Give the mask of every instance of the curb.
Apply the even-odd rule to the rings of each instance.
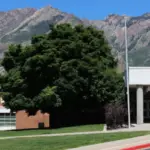
[[[149,144],[145,144],[132,147],[121,149],[122,150],[136,150],[146,148],[150,148],[150,142]]]

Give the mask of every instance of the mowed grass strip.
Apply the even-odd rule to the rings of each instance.
[[[104,127],[104,125],[102,124],[99,124],[95,125],[84,125],[80,126],[70,127],[55,129],[51,129],[37,130],[32,130],[16,131],[0,131],[0,137],[15,136],[20,136],[33,135],[48,134],[63,133],[81,132],[96,131],[102,131]]]
[[[75,136],[49,137],[23,138],[14,139],[6,140],[0,140],[0,149],[5,150],[65,150],[69,148],[73,148],[88,145],[102,143],[106,142],[111,141],[119,140],[129,138],[150,134],[150,132],[146,132],[142,131],[144,132],[131,132],[113,133],[98,134],[86,135],[77,135]]]

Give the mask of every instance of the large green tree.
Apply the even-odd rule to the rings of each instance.
[[[30,110],[36,110],[40,109],[49,112],[54,109],[60,107],[69,110],[80,110],[97,108],[111,101],[119,101],[123,99],[123,92],[124,90],[123,79],[121,75],[117,74],[116,69],[117,62],[111,54],[111,50],[104,36],[103,31],[99,31],[92,27],[85,27],[81,25],[73,27],[68,24],[60,24],[62,25],[51,26],[51,32],[48,34],[33,37],[30,45],[24,47],[21,45],[11,45],[8,51],[6,52],[2,61],[2,65],[5,69],[7,73],[0,80],[2,85],[1,87],[4,94],[5,105],[13,110],[19,110],[23,109]]]

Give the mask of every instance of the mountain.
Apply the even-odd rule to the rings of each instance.
[[[30,8],[26,8],[24,9],[18,9],[6,12],[0,12],[0,38],[1,38],[7,34],[8,33],[15,29],[15,28],[21,24],[21,22],[22,22],[31,16],[36,12],[36,9]],[[1,41],[0,46],[0,57],[1,57],[3,53],[3,49],[4,51],[7,47],[7,43],[9,43],[8,39],[7,42],[2,43]]]
[[[129,59],[130,65],[137,66],[149,66],[150,64],[150,58],[149,60],[150,52],[150,13],[147,13],[137,17],[127,17],[128,44],[129,54]],[[112,50],[119,56],[125,57],[124,56],[125,49],[124,36],[124,17],[119,15],[111,14],[104,20],[102,20],[90,21],[90,24],[95,25],[97,28],[105,31],[105,34],[112,47]]]
[[[106,36],[112,48],[112,52],[118,57],[120,64],[119,63],[120,68],[123,68],[125,47],[124,40],[124,17],[114,14],[109,15],[103,20],[93,20],[81,19],[71,14],[66,13],[54,8],[49,6],[37,10],[32,8],[18,9],[6,12],[0,12],[0,57],[2,57],[4,52],[7,48],[8,44],[13,43],[21,43],[25,44],[30,43],[31,36],[50,32],[49,31],[49,24],[71,23],[73,26],[79,24],[87,25],[91,25],[97,28],[97,29],[104,30]],[[150,13],[147,13],[136,17],[128,16],[127,19],[128,37],[129,57],[130,65],[139,66],[146,66],[150,65],[150,35]]]

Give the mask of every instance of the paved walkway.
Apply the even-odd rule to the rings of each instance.
[[[124,132],[144,131],[150,131],[150,124],[144,124],[140,125],[132,125],[135,126],[130,128],[130,129],[127,128],[123,129],[111,130],[107,131],[104,127],[104,130],[102,131],[97,131],[85,132],[81,132],[65,133],[49,134],[34,135],[18,136],[2,137],[0,137],[0,140],[9,139],[23,138],[42,137],[49,137],[60,136],[64,136],[79,135],[85,135],[94,134],[109,133]]]
[[[4,137],[0,137],[0,140],[10,139],[25,138],[40,137],[48,137],[63,136],[67,136],[80,135],[84,135],[97,134],[106,133],[110,133],[125,132],[131,132],[129,131],[131,130],[116,130],[114,131],[98,131],[84,132],[79,132],[69,133],[65,133],[51,134],[47,134],[33,135],[18,136],[12,136]],[[136,130],[133,131],[134,132],[136,132]],[[138,129],[137,131],[139,131]],[[146,129],[145,131],[147,131]],[[132,129],[131,131],[132,132]]]
[[[98,144],[87,146],[77,148],[73,149],[69,149],[72,150],[119,150],[123,148],[126,148],[134,146],[141,145],[145,144],[150,143],[150,135],[146,135],[148,136],[143,136],[129,139],[116,141],[104,143],[102,144]],[[111,131],[107,131],[105,127],[103,131],[99,131],[83,132],[67,133],[49,134],[36,135],[20,136],[2,137],[0,137],[0,140],[12,139],[23,138],[43,137],[48,137],[63,136],[80,135],[98,134],[103,133],[110,133],[123,132],[146,131],[150,131],[150,124],[144,124],[140,125],[135,125],[129,129],[128,128],[124,129],[113,130]]]
[[[30,138],[35,137],[49,137],[62,136],[66,136],[79,135],[83,135],[96,134],[105,133],[102,131],[95,131],[91,132],[79,132],[69,133],[65,133],[51,134],[46,134],[36,135],[32,135],[18,136],[3,137],[0,137],[0,140],[9,139],[24,138],[28,138],[32,137]]]
[[[70,149],[68,150],[121,150],[121,149],[130,147],[134,146],[141,145],[145,144],[150,143],[150,135],[146,135],[148,136],[143,136],[134,138],[126,139],[127,140],[122,140],[111,142],[107,142],[102,144],[98,144],[87,146],[82,147],[78,148]]]
[[[133,131],[150,131],[150,123],[147,123],[139,125],[135,124],[132,124],[130,130],[129,128],[125,128],[113,130],[110,131],[108,129],[107,132],[119,132],[123,131],[127,132],[130,131],[128,132]],[[105,126],[105,128],[106,128],[106,127]],[[105,129],[105,131],[106,131],[106,130]]]
[[[69,149],[72,150],[119,150],[123,148],[126,148],[139,145],[144,144],[150,143],[150,135],[146,135],[148,136],[144,136],[132,138],[123,140],[108,142],[101,144],[92,145],[88,146],[80,147],[81,148]],[[150,131],[150,124],[143,124],[141,125],[133,124],[131,128],[120,129],[109,131],[103,131],[103,133],[107,133],[124,132],[145,131]]]

